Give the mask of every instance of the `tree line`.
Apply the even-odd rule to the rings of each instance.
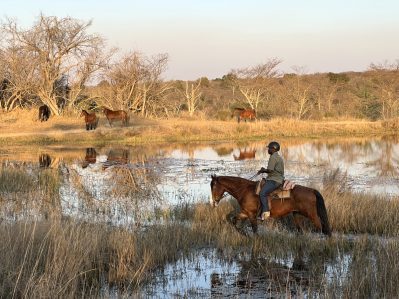
[[[39,15],[33,25],[27,29],[21,28],[15,20],[7,19],[1,23],[0,31],[0,110],[7,112],[19,107],[34,108],[43,104],[47,105],[53,114],[59,115],[67,111],[94,110],[101,106],[117,110],[126,110],[147,117],[166,117],[197,116],[214,119],[229,119],[232,109],[239,107],[255,109],[259,118],[286,117],[299,119],[346,118],[388,119],[399,117],[399,61],[392,63],[386,62],[378,64],[372,63],[365,72],[328,73],[306,74],[304,67],[293,67],[291,73],[283,73],[279,68],[282,61],[277,58],[270,58],[258,65],[232,70],[221,78],[210,80],[204,77],[194,81],[167,81],[162,78],[168,64],[168,56],[165,52],[151,57],[135,51],[122,55],[115,49],[107,50],[105,39],[98,34],[89,33],[91,21],[86,22],[69,17],[63,18]]]

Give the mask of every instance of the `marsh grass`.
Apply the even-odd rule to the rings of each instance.
[[[60,183],[59,170],[44,169],[33,169],[28,174],[24,169],[10,169],[1,169],[0,178],[12,177],[8,184],[0,183],[0,194],[4,205],[10,199],[33,203],[38,201],[39,213],[57,211],[58,217],[37,217],[14,221],[2,219],[0,229],[0,297],[63,298],[110,296],[106,290],[115,290],[119,296],[131,296],[162,272],[166,265],[191,256],[200,248],[216,249],[219,254],[219,258],[228,262],[239,259],[243,275],[249,271],[262,274],[270,284],[270,293],[291,296],[328,297],[361,298],[398,297],[399,242],[397,238],[398,216],[398,199],[385,199],[363,194],[354,194],[336,184],[326,183],[322,193],[326,201],[334,236],[328,240],[318,233],[306,232],[297,235],[283,220],[261,225],[259,235],[246,237],[236,231],[225,217],[237,208],[234,201],[224,200],[216,209],[203,202],[183,203],[162,214],[162,224],[156,223],[138,228],[118,227],[101,222],[83,221],[63,215],[60,210],[58,195]],[[278,261],[289,259],[303,261],[304,270],[296,269]]]

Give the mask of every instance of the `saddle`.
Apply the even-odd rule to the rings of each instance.
[[[277,199],[283,199],[290,198],[291,192],[291,190],[295,187],[295,183],[291,181],[287,180],[284,180],[282,184],[275,190],[271,193],[270,194],[270,198]],[[257,183],[255,191],[258,196],[262,188],[266,182],[266,178],[262,178],[261,180],[257,182]]]

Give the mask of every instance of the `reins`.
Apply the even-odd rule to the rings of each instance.
[[[236,197],[229,192],[231,191],[225,191],[221,198],[220,199],[220,200],[229,194],[234,197]],[[259,175],[257,172],[256,174],[247,179],[247,180],[251,180],[250,181],[254,178]],[[240,193],[241,193],[241,191],[246,187],[241,187],[243,188],[238,188],[236,191]],[[227,187],[219,181],[219,185],[220,184],[225,188]],[[237,198],[236,198],[237,200],[239,199]]]

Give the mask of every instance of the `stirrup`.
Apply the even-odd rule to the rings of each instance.
[[[258,220],[263,221],[270,217],[270,211],[265,211],[267,212],[263,212],[259,218],[258,216]]]

